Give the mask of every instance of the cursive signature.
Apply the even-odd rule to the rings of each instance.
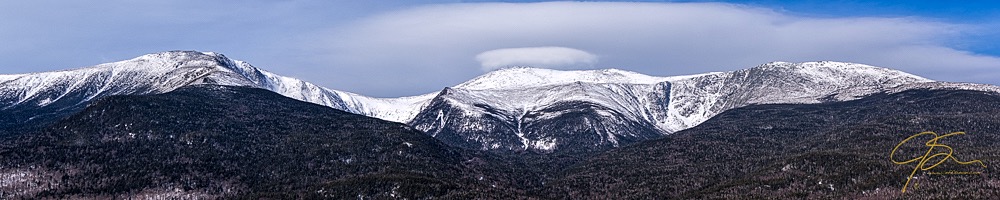
[[[907,179],[901,191],[905,193],[908,186],[915,173],[919,170],[922,171],[927,171],[945,162],[950,159],[961,165],[967,165],[975,163],[980,164],[984,169],[986,166],[981,160],[961,161],[957,158],[953,156],[954,150],[952,147],[943,144],[939,144],[938,141],[943,138],[956,135],[964,135],[966,132],[955,132],[939,136],[937,133],[928,131],[915,134],[903,140],[897,144],[890,154],[890,159],[894,164],[903,165],[919,161]],[[898,161],[893,157],[897,150],[904,144],[913,139],[923,135],[932,135],[933,137],[925,143],[925,147],[929,147],[924,155],[904,161]],[[932,165],[928,166],[927,167],[928,161],[938,157],[944,157]],[[948,151],[931,154],[936,147],[944,148]]]

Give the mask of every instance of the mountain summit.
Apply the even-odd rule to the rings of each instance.
[[[658,137],[694,126],[726,110],[752,104],[793,103],[812,103],[849,100],[903,85],[928,82],[932,80],[899,71],[859,64],[836,62],[816,62],[796,63],[774,62],[742,70],[670,77],[657,77],[616,69],[573,71],[527,68],[514,68],[495,71],[440,92],[409,124],[452,145],[476,149],[510,151],[531,150],[549,152],[561,149],[570,151],[609,148]]]
[[[221,54],[210,52],[178,51],[170,51],[140,56],[133,59],[70,70],[24,74],[0,75],[0,108],[7,114],[0,118],[0,129],[15,129],[26,124],[42,124],[73,113],[83,108],[89,102],[98,98],[114,95],[133,95],[165,93],[187,85],[210,84],[252,87],[266,89],[296,99],[351,112],[386,118],[391,118],[398,113],[405,113],[405,111],[389,110],[384,111],[369,109],[374,108],[394,109],[398,107],[384,105],[407,105],[406,99],[379,99],[328,89],[300,80],[275,74],[255,67],[246,62],[230,59]]]
[[[619,83],[642,84],[653,84],[678,78],[676,77],[658,77],[650,76],[634,72],[616,69],[591,70],[579,71],[565,71],[539,68],[519,67],[496,70],[465,82],[453,87],[471,90],[498,89],[514,89],[552,85],[568,84],[576,82],[591,83]]]

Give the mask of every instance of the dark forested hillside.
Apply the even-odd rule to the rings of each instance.
[[[1000,103],[1000,95],[977,91],[947,90],[911,90],[894,94],[880,94],[853,101],[805,105],[756,105],[726,111],[698,126],[660,139],[610,151],[566,171],[564,177],[548,185],[554,197],[580,199],[628,198],[644,199],[655,198],[700,199],[731,198],[770,199],[832,198],[855,199],[986,199],[1000,196],[1000,183],[995,168],[1000,158]],[[988,168],[977,164],[961,165],[950,160],[928,171],[918,171],[905,194],[901,189],[917,162],[901,165],[890,162],[889,154],[905,138],[924,131],[933,131],[940,134],[963,131],[967,134],[947,137],[938,142],[952,148],[954,157],[962,161],[981,159]],[[921,136],[906,144],[896,155],[898,161],[919,157],[928,150],[924,143],[934,137]],[[947,148],[939,147],[933,153],[947,153]],[[928,163],[933,163],[945,158],[939,156]]]
[[[80,111],[85,108],[86,104],[78,104],[81,100],[72,98],[64,98],[46,105],[42,106],[35,104],[23,104],[0,108],[0,140],[6,137],[15,136],[24,133],[33,132],[46,127],[56,122],[61,119]],[[83,96],[78,94],[66,94],[74,96]]]
[[[499,154],[449,146],[404,124],[385,121],[291,99],[266,90],[241,87],[201,85],[185,87],[167,94],[110,97],[95,101],[80,112],[34,133],[14,135],[0,142],[0,199],[42,198],[279,199],[405,198],[410,199],[730,199],[734,198],[905,199],[980,199],[1000,196],[1000,182],[993,173],[1000,153],[1000,94],[961,90],[913,90],[892,94],[878,94],[853,101],[817,104],[754,105],[726,111],[698,126],[665,137],[603,152],[549,153],[520,152]],[[948,161],[930,170],[917,172],[906,193],[899,192],[917,163],[895,164],[888,157],[897,143],[911,135],[930,130],[940,134],[963,131],[967,134],[944,137],[938,142],[952,148],[953,156],[960,161],[981,160],[987,168]],[[896,152],[906,159],[924,154],[929,136],[920,136]],[[935,152],[948,152],[942,147]]]
[[[113,96],[97,101],[82,111],[37,133],[20,135],[3,141],[0,150],[0,198],[148,198],[271,198],[286,199],[313,198],[406,197],[411,198],[434,197],[489,197],[493,195],[511,195],[528,196],[519,189],[532,185],[516,181],[530,178],[512,178],[495,174],[526,174],[513,170],[526,169],[512,162],[473,153],[463,153],[405,125],[349,113],[322,106],[295,100],[262,89],[222,86],[190,86],[166,94],[137,96]],[[494,170],[494,165],[507,168]]]

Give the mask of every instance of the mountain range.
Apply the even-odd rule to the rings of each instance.
[[[725,110],[753,104],[788,103],[812,103],[849,100],[899,87],[925,87],[931,80],[899,71],[859,64],[835,62],[816,62],[796,63],[774,62],[742,70],[670,77],[656,77],[617,69],[578,71],[563,71],[534,68],[513,68],[494,71],[436,93],[401,98],[375,98],[326,88],[297,79],[278,75],[217,53],[186,51],[172,51],[141,56],[128,60],[72,70],[0,76],[0,108],[7,114],[0,118],[0,128],[9,132],[52,122],[82,109],[90,101],[106,96],[152,94],[164,93],[188,85],[211,84],[262,88],[292,98],[358,114],[408,124],[448,144],[465,148],[503,152],[523,152],[588,151],[612,148],[658,137],[695,126]]]
[[[376,98],[325,88],[297,79],[275,74],[213,52],[169,51],[80,69],[0,76],[0,178],[0,198],[457,198],[461,199],[582,198],[730,198],[745,194],[761,198],[984,198],[977,190],[996,190],[990,170],[980,170],[981,178],[966,176],[940,178],[939,182],[920,183],[963,193],[953,194],[937,190],[917,190],[917,196],[896,193],[905,167],[894,165],[882,157],[888,146],[909,134],[930,130],[939,132],[968,131],[974,142],[959,145],[974,152],[960,154],[989,161],[1000,158],[990,144],[998,141],[993,130],[1000,124],[991,114],[1000,111],[999,86],[967,83],[938,82],[896,70],[844,62],[768,63],[741,70],[669,77],[657,77],[616,69],[569,71],[521,67],[498,70],[434,93],[401,98]],[[920,174],[924,180],[935,176]]]
[[[90,101],[102,97],[117,95],[157,94],[171,91],[187,85],[210,84],[253,87],[267,89],[292,98],[351,112],[386,117],[398,112],[392,110],[397,105],[405,105],[406,98],[394,99],[384,99],[370,98],[350,93],[331,90],[297,79],[281,76],[256,68],[245,62],[229,59],[223,55],[209,52],[172,51],[145,55],[129,60],[70,70],[0,76],[0,108],[12,114],[0,119],[0,127],[11,129],[27,124],[42,124],[82,109]],[[376,110],[371,107],[390,110]]]

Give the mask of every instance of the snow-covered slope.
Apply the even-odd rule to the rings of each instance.
[[[781,103],[816,103],[824,101],[843,101],[906,84],[932,82],[928,79],[899,71],[860,64],[824,61],[798,63],[774,62],[747,69],[727,72],[716,72],[684,76],[657,77],[616,69],[577,71],[566,71],[532,68],[513,68],[494,71],[453,87],[470,91],[486,98],[471,98],[468,102],[488,105],[515,113],[541,107],[560,101],[578,100],[591,101],[628,114],[631,119],[651,121],[666,132],[673,132],[694,126],[722,111],[736,107],[752,104]],[[581,85],[594,85],[575,94],[554,94],[551,90],[559,91]],[[667,87],[669,91],[656,91],[658,84]],[[666,99],[659,98],[666,94],[670,95]],[[665,108],[661,103],[668,103]]]
[[[635,84],[654,84],[666,81],[707,75],[709,74],[702,74],[691,76],[665,77],[656,77],[618,69],[589,70],[583,71],[565,71],[537,68],[517,67],[498,70],[486,74],[465,82],[454,87],[471,90],[504,89],[513,89],[551,85],[559,85],[577,82],[592,83],[612,83]]]
[[[575,141],[582,146],[595,146],[617,147],[620,141],[631,142],[653,138],[663,135],[649,123],[655,119],[653,110],[666,110],[667,103],[657,99],[668,99],[669,83],[646,84],[572,82],[567,84],[543,84],[531,87],[479,90],[471,90],[463,88],[449,88],[439,94],[411,123],[418,129],[454,145],[477,149],[532,150],[552,151],[560,143],[583,138],[598,141]],[[581,136],[570,133],[561,133],[559,129],[572,129],[578,132],[589,132],[594,135]]]
[[[796,63],[774,62],[743,70],[670,77],[657,77],[615,69],[579,71],[564,71],[529,68],[514,68],[495,71],[456,86],[439,94],[410,124],[453,145],[482,149],[517,150],[540,150],[549,151],[560,148],[560,139],[592,140],[588,142],[575,141],[590,146],[618,146],[623,137],[636,141],[651,138],[646,132],[627,131],[651,129],[663,135],[692,127],[726,110],[752,104],[781,103],[816,103],[826,101],[843,101],[909,84],[930,82],[930,80],[903,72],[859,64],[835,62],[816,62]],[[550,133],[562,129],[590,131],[600,137],[584,138]],[[547,124],[543,122],[557,117],[582,117],[584,124]],[[581,116],[580,109],[555,112],[551,110],[553,105],[577,104],[576,108],[587,107]],[[538,129],[524,130],[533,126],[546,126],[550,129]]]
[[[825,101],[840,101],[856,99],[862,96],[907,84],[931,82],[931,80],[900,71],[859,64],[826,61],[797,63],[777,62],[769,63],[746,69],[672,81],[670,104],[667,119],[657,124],[669,133],[692,127],[725,110],[752,104],[793,103],[817,103]],[[852,90],[856,88],[866,88],[866,90]]]
[[[80,107],[92,99],[112,95],[162,93],[190,84],[213,84],[247,86],[267,89],[288,97],[387,120],[407,123],[452,145],[478,149],[555,151],[568,148],[602,148],[619,146],[660,136],[695,126],[726,110],[752,104],[781,103],[811,103],[849,100],[873,93],[899,91],[916,88],[945,88],[999,91],[995,86],[940,83],[900,71],[859,64],[838,62],[770,63],[742,70],[669,77],[657,77],[617,69],[566,71],[522,67],[497,70],[436,93],[400,98],[374,98],[325,88],[297,79],[278,75],[212,52],[172,51],[141,56],[133,59],[72,70],[14,75],[0,75],[0,111],[9,111],[14,114],[0,117],[0,126],[11,121],[23,123],[43,114],[70,110]]]
[[[347,111],[400,122],[412,117],[424,102],[429,100],[432,96],[423,96],[389,99],[373,98],[345,92],[327,89],[301,80],[282,76],[256,68],[245,62],[230,59],[221,54],[209,52],[179,51],[172,51],[145,55],[133,59],[72,70],[12,75],[0,75],[0,109],[31,109],[47,107],[55,107],[47,112],[77,108],[96,98],[113,95],[164,93],[189,84],[213,84],[256,87],[270,90],[291,98],[327,106]],[[24,116],[24,119],[13,119],[23,123],[35,116]]]

